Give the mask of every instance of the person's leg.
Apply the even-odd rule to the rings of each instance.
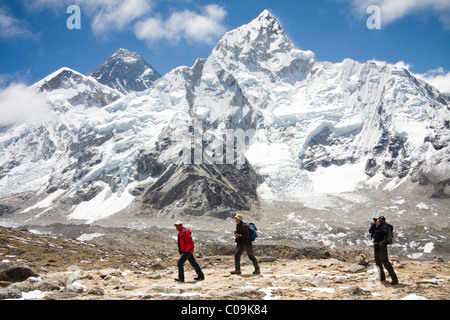
[[[244,248],[243,248],[242,244],[238,244],[235,250],[235,272],[240,272],[240,262],[241,256],[243,252]],[[232,273],[234,273],[233,271]]]
[[[255,270],[254,274],[255,273],[259,273],[260,269],[258,263],[258,262],[253,252],[253,248],[251,243],[249,244],[244,246],[245,249],[249,258],[252,262],[254,266]]]
[[[384,266],[388,272],[391,278],[392,282],[392,284],[396,284],[398,283],[398,279],[395,272],[393,267],[389,260],[388,255],[388,250],[387,246],[382,246],[380,252],[380,258],[381,262]]]
[[[176,279],[177,281],[184,282],[184,264],[191,254],[188,252],[184,252],[186,253],[183,253],[178,261],[177,266],[178,264],[178,279]]]
[[[203,280],[205,278],[203,273],[201,269],[194,256],[194,254],[191,254],[191,255],[188,260],[189,260],[189,262],[196,272],[198,276],[199,277],[195,279],[197,280]]]
[[[378,266],[380,281],[384,281],[385,279],[385,275],[382,262],[381,260],[380,251],[381,247],[377,245],[375,245],[374,248],[374,257],[377,268]]]

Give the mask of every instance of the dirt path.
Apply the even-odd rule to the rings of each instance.
[[[4,298],[29,299],[84,300],[164,300],[181,299],[204,300],[347,300],[386,300],[419,299],[448,300],[450,296],[450,272],[449,263],[445,261],[427,261],[407,259],[391,259],[401,284],[393,286],[388,282],[378,282],[376,269],[369,253],[364,264],[359,252],[329,252],[319,248],[290,248],[286,246],[260,246],[256,252],[261,264],[261,275],[252,276],[253,266],[244,254],[242,261],[243,275],[230,275],[234,263],[232,254],[233,246],[206,244],[199,245],[196,257],[207,279],[199,282],[192,280],[196,275],[189,263],[185,264],[186,283],[176,283],[177,271],[176,263],[178,258],[173,239],[160,236],[140,236],[141,252],[124,247],[87,243],[74,240],[38,235],[15,229],[0,228],[0,271],[15,265],[27,266],[38,275],[15,283],[2,278],[0,291]],[[115,239],[119,243],[127,244],[127,239]],[[6,292],[14,292],[11,297]]]

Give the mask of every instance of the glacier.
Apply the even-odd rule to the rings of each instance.
[[[109,218],[120,212],[144,213],[158,216],[208,215],[229,219],[237,210],[249,211],[265,202],[282,201],[300,203],[308,208],[327,211],[342,207],[342,201],[369,203],[365,189],[388,193],[404,185],[434,189],[428,197],[450,198],[450,109],[446,96],[427,83],[414,77],[409,71],[381,61],[358,62],[349,58],[339,63],[317,61],[314,52],[300,50],[293,45],[275,17],[267,10],[250,23],[225,34],[207,58],[199,58],[192,67],[181,66],[162,76],[148,66],[142,74],[154,76],[143,87],[133,88],[119,81],[126,64],[143,63],[137,55],[121,49],[94,72],[84,75],[64,67],[31,86],[38,96],[44,96],[54,116],[37,124],[17,123],[0,128],[0,196],[2,200],[0,218],[10,218],[14,215],[27,221],[44,218],[55,218],[92,223]],[[237,165],[206,163],[195,165],[180,165],[172,161],[192,148],[194,155],[193,126],[196,121],[202,123],[201,144],[204,157],[228,156],[221,149],[227,130],[254,131],[245,148],[245,163]],[[101,83],[102,72],[116,72],[117,76]],[[139,71],[134,77],[142,77]]]

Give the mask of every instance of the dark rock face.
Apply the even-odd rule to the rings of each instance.
[[[145,193],[143,203],[143,213],[150,213],[154,210],[159,210],[173,205],[184,208],[183,213],[190,215],[204,215],[206,212],[211,215],[221,218],[226,218],[234,216],[232,211],[249,210],[251,206],[258,203],[258,198],[256,189],[260,180],[259,176],[255,173],[250,165],[247,163],[241,166],[211,164],[171,166]]]
[[[341,166],[349,163],[353,163],[357,160],[354,156],[338,155],[339,156],[334,155],[332,150],[338,146],[345,151],[352,147],[350,142],[361,132],[361,127],[341,135],[337,134],[332,128],[325,126],[322,130],[311,138],[308,143],[305,153],[300,158],[302,161],[302,167],[309,172],[314,172],[320,167],[328,167],[332,165]]]
[[[164,165],[158,162],[158,157],[156,152],[145,153],[143,152],[137,161],[137,165],[135,177],[136,180],[141,181],[146,179],[149,177],[156,177],[162,174],[166,169]]]
[[[115,54],[108,59],[100,66],[87,75],[93,77],[99,82],[124,94],[143,91],[149,88],[161,75],[147,62],[143,58],[137,54],[124,49],[119,49]]]

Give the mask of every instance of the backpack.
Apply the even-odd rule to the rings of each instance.
[[[388,228],[388,233],[385,240],[388,245],[392,244],[393,242],[393,236],[394,238],[393,231],[394,227],[391,225],[386,223],[386,224]]]
[[[258,230],[255,224],[253,223],[248,223],[249,232],[250,236],[250,238],[249,238],[252,242],[256,240],[257,236],[257,235],[256,231]]]

